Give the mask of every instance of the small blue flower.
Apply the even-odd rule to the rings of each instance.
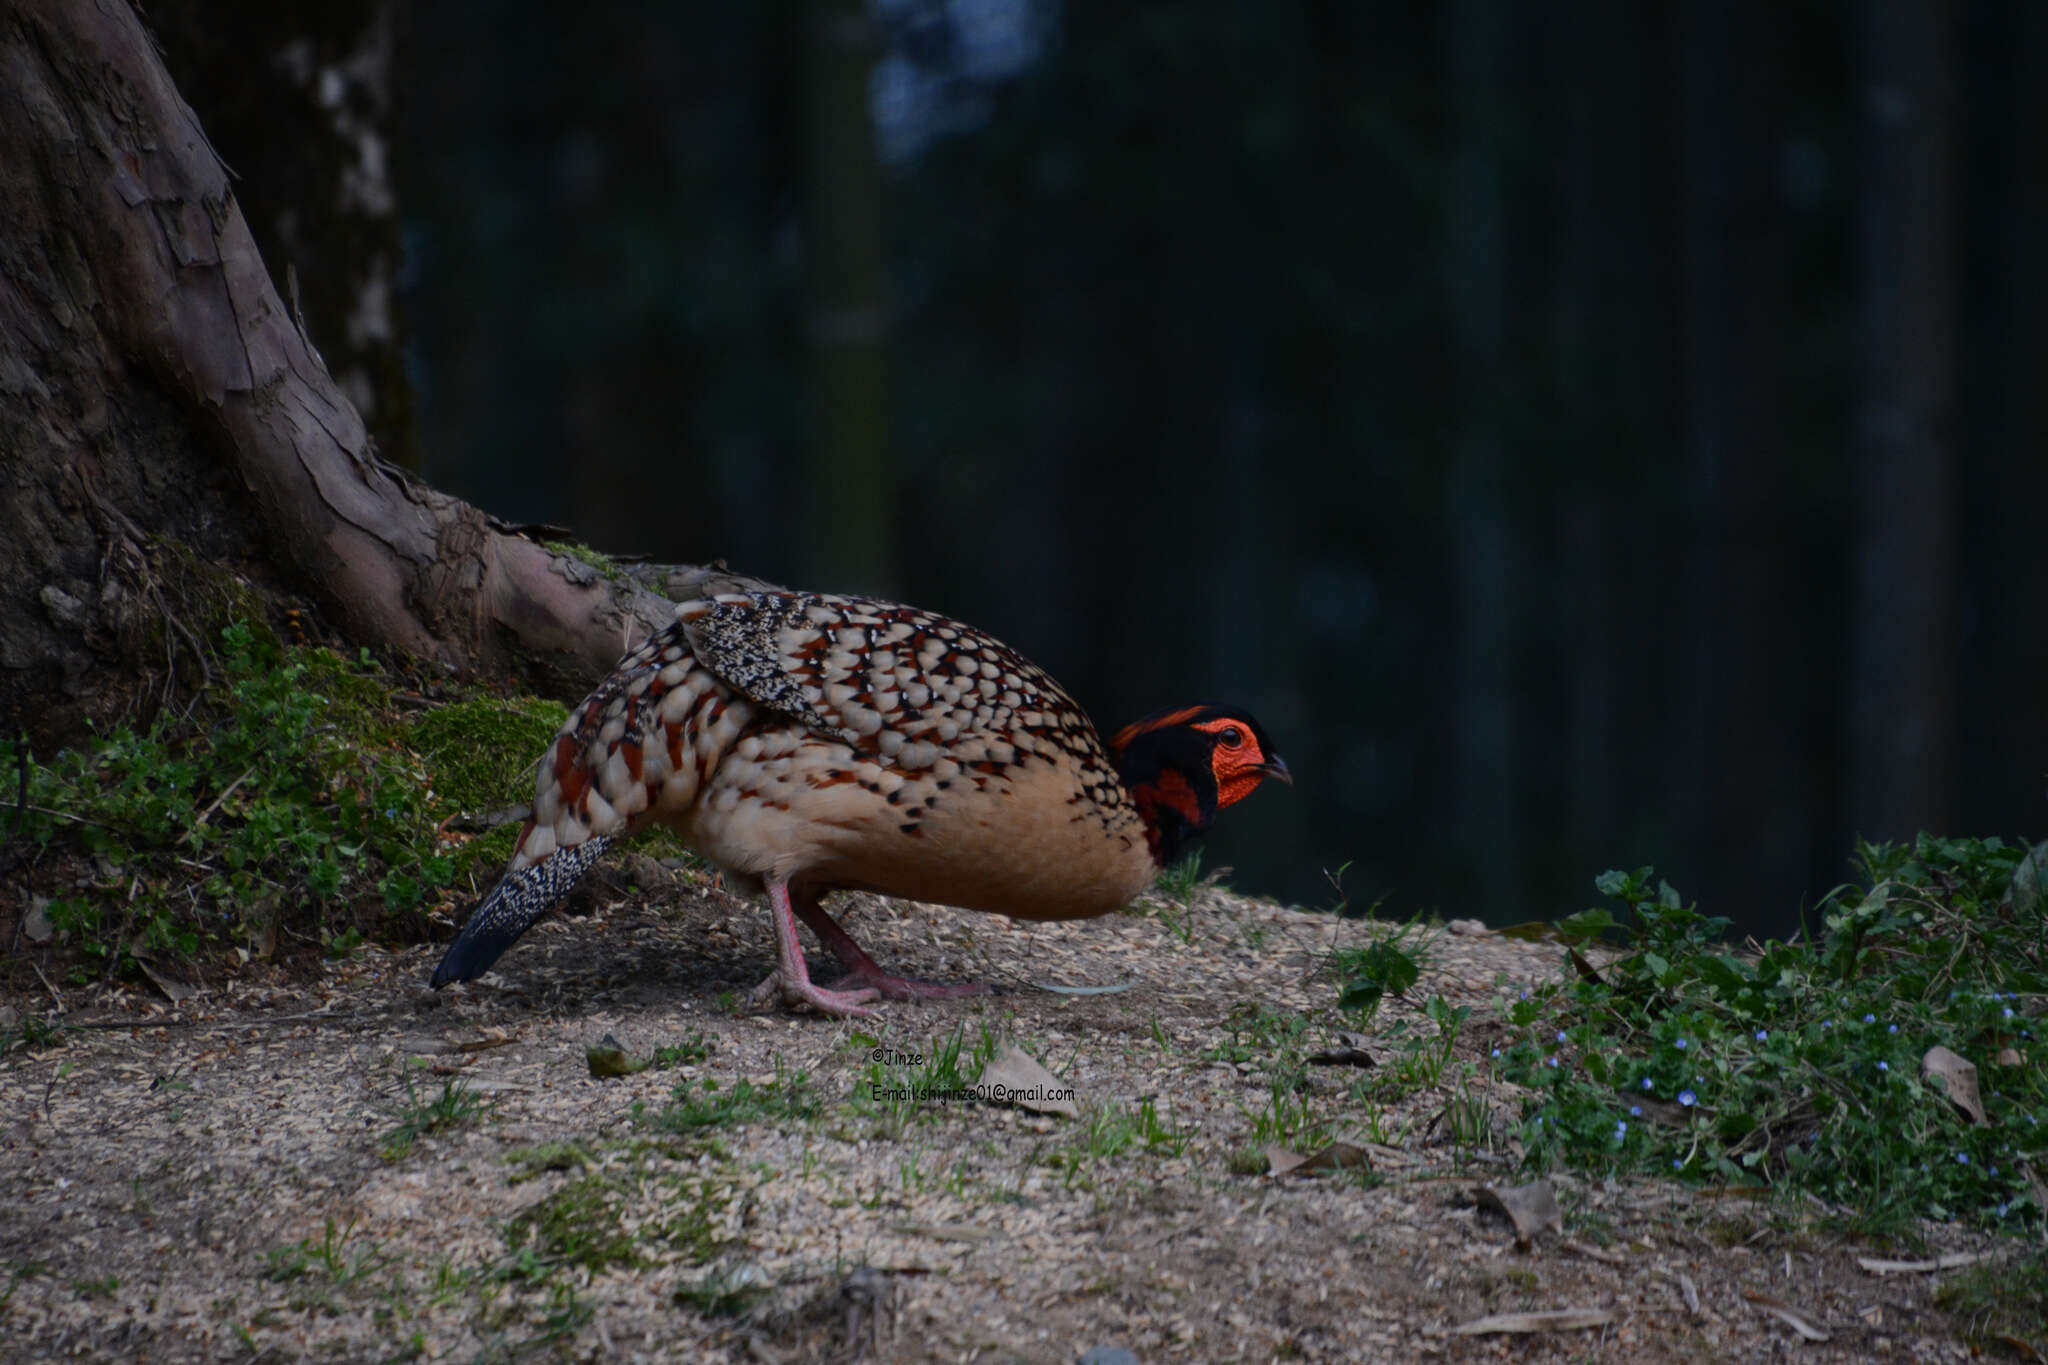
[[[1497,1047],[1493,1047],[1490,1054],[1494,1058],[1499,1058],[1501,1055],[1501,1050]]]
[[[2009,1006],[2002,1008],[2002,1017],[2009,1019],[2015,1017],[2015,1011]]]
[[[1560,1064],[1558,1058],[1554,1055],[1546,1058],[1546,1064],[1553,1069],[1558,1068]]]
[[[1866,1013],[1863,1020],[1867,1024],[1876,1023],[1874,1014]]]
[[[1697,1095],[1689,1089],[1680,1092],[1677,1098],[1679,1103],[1683,1106],[1690,1107],[1697,1103]]]
[[[1618,1120],[1617,1123],[1615,1137],[1619,1139],[1625,1136],[1628,1125],[1625,1120]]]
[[[1956,1154],[1957,1163],[1968,1165],[1970,1159],[1967,1153],[1960,1152]]]
[[[1681,1037],[1677,1039],[1675,1045],[1678,1049],[1683,1050],[1689,1046],[1687,1039]]]
[[[1557,1041],[1562,1044],[1568,1042],[1568,1033],[1564,1030],[1558,1030],[1556,1036]]]
[[[1526,1001],[1529,997],[1529,991],[1525,988],[1520,991],[1520,999],[1525,1000]]]
[[[1833,1024],[1832,1019],[1823,1020],[1821,1027],[1824,1029],[1832,1028]]]
[[[1646,1091],[1653,1089],[1653,1080],[1647,1076],[1642,1079],[1642,1088]]]
[[[1896,1023],[1889,1025],[1888,1032],[1895,1035],[1899,1032],[1899,1027]]]
[[[1768,1040],[1769,1035],[1767,1030],[1760,1029],[1755,1032],[1755,1037],[1757,1041],[1762,1042]]]
[[[1877,1068],[1881,1071],[1888,1071],[1889,1069],[1888,1062],[1880,1060],[1877,1064]]]
[[[1683,1166],[1683,1160],[1675,1157],[1672,1161],[1672,1165],[1674,1169],[1681,1169]]]
[[[1634,1117],[1640,1117],[1642,1112],[1641,1105],[1632,1105],[1629,1111],[1630,1115]]]

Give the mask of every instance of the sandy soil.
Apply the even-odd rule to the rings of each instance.
[[[1435,935],[1418,988],[1381,1010],[1361,1048],[1378,1066],[1310,1065],[1308,1104],[1371,1154],[1372,1173],[1246,1174],[1254,1116],[1270,1108],[1272,1072],[1340,1027],[1325,955],[1383,930],[1203,892],[1192,910],[1045,927],[861,897],[841,917],[884,965],[931,978],[992,980],[996,994],[964,1003],[889,1006],[857,1023],[744,1005],[773,958],[765,911],[640,861],[528,936],[485,981],[435,995],[423,985],[435,954],[362,952],[308,984],[250,975],[173,1003],[159,991],[64,991],[67,1026],[54,1045],[0,1057],[0,1358],[179,1361],[428,1359],[1018,1361],[1220,1361],[1961,1359],[1969,1355],[1931,1302],[1934,1274],[1875,1275],[1805,1210],[1659,1183],[1556,1182],[1564,1223],[1520,1250],[1508,1219],[1474,1202],[1476,1185],[1514,1183],[1513,1097],[1485,1089],[1379,1091],[1430,995],[1481,1006],[1558,970],[1558,950],[1481,933]],[[875,1105],[876,1050],[933,1055],[955,1034],[1017,1042],[1078,1091],[1078,1118],[981,1103]],[[1509,1335],[1459,1332],[1487,1315],[1596,1309],[1597,1325]],[[481,1110],[405,1145],[392,1137],[457,1078]],[[638,1058],[669,1046],[669,1066],[595,1079],[585,1049],[609,1035]],[[740,1080],[757,1088],[722,1119],[663,1125],[679,1084],[701,1102],[731,1101]],[[1311,1021],[1297,1038],[1246,1024],[1259,1007]],[[5,1002],[16,1021],[55,1009],[39,985]],[[1990,1243],[1930,1227],[1935,1251],[1983,1253]],[[1061,995],[1037,985],[1130,986],[1115,994]],[[1468,1029],[1457,1057],[1479,1057],[1489,1035]],[[1463,1142],[1446,1107],[1463,1098]]]

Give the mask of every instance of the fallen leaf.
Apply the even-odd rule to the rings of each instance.
[[[1366,1038],[1360,1034],[1345,1032],[1335,1033],[1333,1046],[1309,1054],[1306,1060],[1312,1065],[1344,1065],[1368,1068],[1377,1064],[1365,1047]]]
[[[1514,1334],[1575,1330],[1610,1325],[1614,1320],[1614,1314],[1606,1310],[1582,1309],[1566,1309],[1489,1315],[1449,1329],[1453,1335]]]
[[[135,961],[147,980],[175,1005],[197,996],[200,992],[196,987],[160,973],[148,960],[138,957]]]
[[[1823,1342],[1830,1340],[1830,1333],[1802,1312],[1779,1300],[1752,1290],[1744,1290],[1744,1297],[1761,1310],[1783,1321],[1802,1337],[1810,1341]]]
[[[2024,1061],[2023,1055],[2016,1049],[2009,1046],[2000,1049],[1996,1059],[1999,1066],[2015,1067],[2022,1065]]]
[[[651,1059],[632,1059],[615,1037],[608,1033],[599,1044],[586,1046],[586,1060],[590,1075],[595,1078],[614,1078],[634,1074],[644,1070],[651,1064]]]
[[[1471,1195],[1481,1207],[1491,1208],[1506,1215],[1513,1224],[1518,1248],[1528,1250],[1537,1234],[1547,1228],[1563,1233],[1562,1216],[1552,1183],[1546,1179],[1503,1190],[1484,1185],[1472,1187]]]
[[[1297,1173],[1315,1174],[1338,1170],[1370,1168],[1372,1164],[1370,1153],[1355,1144],[1339,1141],[1328,1145],[1307,1157],[1277,1145],[1267,1145],[1263,1150],[1268,1162],[1268,1173],[1277,1176]]]
[[[984,1100],[1008,1104],[1033,1112],[1078,1116],[1074,1088],[1056,1079],[1034,1058],[1007,1041],[983,1069],[978,1087]]]
[[[2033,847],[2016,868],[2012,879],[2011,890],[2014,910],[2023,916],[2031,914],[2044,891],[2048,891],[2048,840]]]
[[[1003,1235],[1002,1230],[977,1225],[953,1223],[937,1224],[906,1222],[896,1225],[894,1230],[905,1235],[925,1237],[934,1240],[960,1242],[982,1242],[996,1240]]]
[[[21,920],[21,932],[32,941],[39,944],[49,942],[54,935],[55,930],[46,913],[50,898],[38,896],[31,899],[28,910]]]
[[[1951,1103],[1975,1124],[1983,1125],[1988,1120],[1979,1095],[1976,1065],[1944,1046],[1937,1045],[1928,1050],[1921,1062],[1922,1077],[1939,1081]]]

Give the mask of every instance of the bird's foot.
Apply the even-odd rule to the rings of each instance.
[[[988,994],[992,988],[985,982],[971,982],[952,984],[929,982],[883,972],[869,963],[869,970],[853,969],[833,983],[833,989],[863,988],[879,994],[882,999],[898,1001],[944,1000]]]
[[[807,1004],[825,1015],[845,1017],[870,1017],[874,1011],[859,1007],[878,998],[879,992],[872,988],[843,991],[819,987],[807,979],[790,981],[779,968],[752,990],[749,1004],[759,1005],[778,996],[790,1004]]]

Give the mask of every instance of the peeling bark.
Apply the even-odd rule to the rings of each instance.
[[[451,673],[520,674],[550,694],[577,695],[633,641],[672,619],[662,570],[609,579],[378,459],[361,419],[273,289],[223,167],[128,4],[11,0],[0,16],[0,383],[0,698],[13,722],[56,737],[95,711],[88,699],[177,658],[160,585],[178,551],[313,598],[352,641],[411,653]]]

